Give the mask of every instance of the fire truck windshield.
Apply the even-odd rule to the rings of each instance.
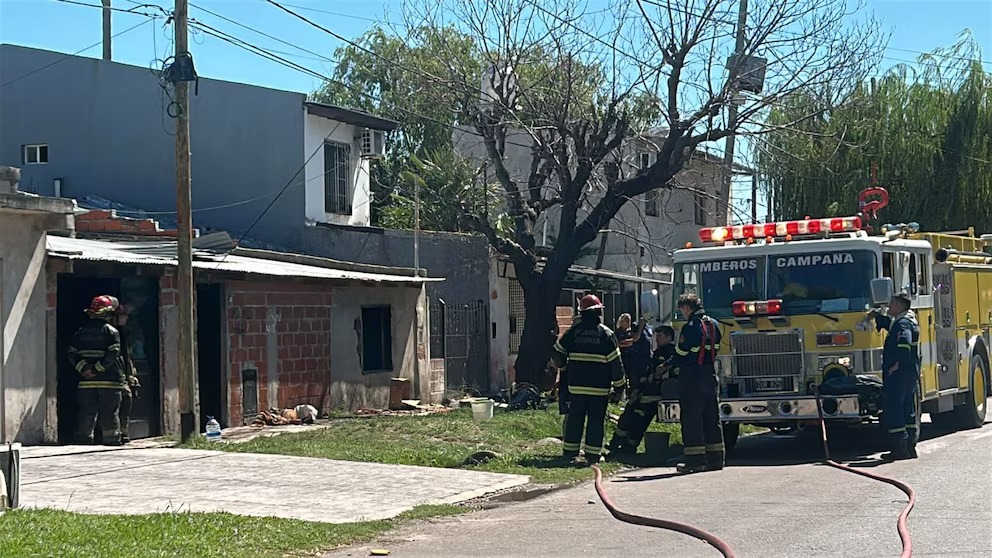
[[[675,270],[674,294],[676,298],[684,292],[692,292],[700,296],[708,314],[717,317],[731,317],[733,301],[783,300],[781,313],[786,315],[862,311],[870,304],[870,283],[876,272],[876,258],[873,252],[865,250],[775,255],[678,264]]]

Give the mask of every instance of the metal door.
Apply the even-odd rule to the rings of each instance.
[[[487,391],[489,387],[489,365],[488,304],[483,300],[460,303],[447,302],[442,299],[437,299],[431,302],[430,315],[431,358],[443,358],[445,365],[445,384],[447,390],[459,390],[470,389]]]

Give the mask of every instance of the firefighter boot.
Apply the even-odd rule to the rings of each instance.
[[[718,451],[707,451],[705,455],[705,466],[707,471],[712,471],[723,470],[725,463],[725,455],[722,449]]]
[[[908,449],[909,438],[907,437],[906,432],[898,432],[896,433],[889,433],[889,439],[890,451],[882,455],[881,458],[888,461],[909,459],[910,455]]]
[[[680,463],[676,466],[676,472],[684,474],[689,474],[701,472],[708,470],[703,455],[690,455],[685,458],[684,462]]]
[[[908,437],[907,444],[907,451],[909,458],[913,459],[918,458],[918,454],[916,450],[916,446],[918,442],[919,438],[919,433],[918,429],[914,428],[907,428],[907,433]]]

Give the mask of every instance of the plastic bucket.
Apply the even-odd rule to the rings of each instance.
[[[493,417],[494,409],[494,401],[490,399],[483,399],[481,400],[476,400],[472,401],[471,406],[474,419],[489,419]]]

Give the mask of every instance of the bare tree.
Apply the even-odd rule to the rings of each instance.
[[[876,21],[848,11],[846,0],[751,0],[741,49],[735,55],[738,0],[641,0],[616,3],[606,11],[595,12],[571,0],[450,0],[443,3],[413,0],[404,7],[404,20],[411,30],[456,28],[472,37],[485,65],[492,69],[489,83],[451,63],[446,74],[430,76],[465,94],[458,121],[467,123],[484,147],[486,161],[504,198],[501,219],[479,214],[464,215],[472,228],[485,235],[493,248],[513,263],[524,294],[526,313],[516,371],[517,380],[546,386],[544,373],[554,339],[556,302],[569,269],[584,248],[606,229],[626,202],[653,190],[676,188],[676,178],[702,146],[719,142],[732,133],[747,135],[766,133],[765,117],[771,107],[799,91],[830,91],[831,103],[819,103],[794,121],[776,127],[794,127],[844,99],[854,84],[877,64],[883,41]],[[656,127],[657,162],[632,174],[619,172],[626,142],[645,133],[648,127]],[[557,216],[555,244],[547,255],[539,255],[535,229],[542,214],[554,209]],[[530,152],[530,164],[520,173],[511,168],[508,151],[523,147]],[[730,192],[721,190],[715,207],[726,215]],[[741,92],[761,74],[765,75],[761,92]],[[727,122],[729,103],[738,103],[736,122]],[[754,67],[755,56],[768,62]]]

